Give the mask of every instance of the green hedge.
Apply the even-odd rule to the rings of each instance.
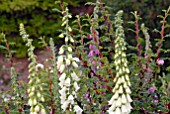
[[[23,43],[19,35],[19,31],[18,27],[21,22],[26,26],[26,29],[30,35],[34,40],[34,45],[37,47],[41,48],[41,45],[38,44],[37,41],[40,36],[45,36],[46,40],[48,41],[50,37],[52,37],[56,40],[56,44],[61,44],[61,42],[57,37],[59,33],[57,32],[58,28],[60,28],[60,15],[56,12],[51,9],[58,8],[59,6],[53,3],[55,3],[54,1],[46,0],[0,0],[0,32],[4,32],[10,42],[15,42],[15,46],[11,47],[16,51],[15,56],[19,57],[23,57],[26,56],[26,48]],[[131,11],[137,10],[145,23],[150,28],[156,28],[159,24],[159,20],[157,17],[158,14],[161,14],[161,10],[163,9],[167,9],[168,5],[170,2],[169,0],[126,0],[122,2],[122,0],[102,0],[113,9],[111,11],[113,15],[116,12],[121,9],[125,11],[125,19],[128,20],[124,22],[126,27],[126,22],[133,19],[133,15],[130,14]],[[80,2],[84,2],[84,3],[89,1],[93,2],[96,0],[63,0],[67,3],[73,6],[77,6]],[[129,41],[133,43],[133,40]]]

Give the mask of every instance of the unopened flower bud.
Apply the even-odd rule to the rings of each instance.
[[[72,48],[70,47],[68,47],[68,51],[71,52],[72,52]]]
[[[37,100],[35,98],[31,101],[33,101],[33,105],[36,105],[37,104]]]
[[[41,96],[40,92],[38,92],[37,95],[38,98],[42,97]]]
[[[73,31],[72,30],[71,27],[68,27],[69,32]]]
[[[35,91],[35,87],[33,86],[31,90],[34,92]]]
[[[31,94],[30,92],[28,96],[30,97],[34,95],[34,92],[31,92]]]
[[[45,100],[43,96],[41,98],[42,103],[43,102],[45,101]]]
[[[65,42],[68,42],[68,37],[65,37]]]
[[[71,36],[70,40],[73,44],[74,42],[74,40]]]
[[[76,62],[74,61],[73,60],[72,64],[76,69],[78,66]]]
[[[64,34],[60,34],[59,36],[60,38],[64,38]]]

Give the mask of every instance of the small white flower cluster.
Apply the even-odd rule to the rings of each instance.
[[[80,88],[77,83],[80,79],[79,78],[74,71],[71,73],[71,77],[67,76],[66,77],[66,73],[62,73],[60,76],[59,81],[60,81],[59,85],[61,88],[61,90],[59,90],[60,95],[61,93],[60,99],[61,99],[60,103],[62,104],[61,108],[63,109],[64,112],[68,107],[69,106],[70,106],[69,108],[71,109],[73,104],[74,108],[74,112],[75,110],[76,114],[81,114],[83,110],[77,105],[76,104],[74,101],[75,98],[77,98],[76,93]],[[71,93],[70,93],[69,89],[70,91],[70,86],[71,86],[73,85],[74,89]],[[71,80],[73,83],[72,85]]]
[[[116,76],[114,80],[115,84],[116,82],[115,86],[112,91],[114,94],[110,100],[108,104],[112,106],[108,109],[109,114],[128,114],[130,113],[132,108],[130,104],[132,101],[131,97],[130,96],[131,92],[130,88],[129,88],[131,84],[129,78],[129,74],[130,72],[127,65],[127,60],[126,55],[124,51],[126,50],[125,43],[123,38],[124,36],[124,32],[121,25],[122,21],[120,17],[119,18],[120,14],[117,14],[117,18],[115,22],[115,27],[117,27],[116,32],[115,48],[115,52],[114,59],[115,59],[114,63],[116,67]],[[122,12],[117,12],[120,13],[124,13]]]

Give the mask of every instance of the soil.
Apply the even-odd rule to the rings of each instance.
[[[10,68],[10,64],[9,60],[4,56],[6,55],[0,54],[0,92],[4,91],[11,90],[11,83]],[[26,83],[29,81],[28,77],[29,73],[28,72],[28,68],[29,62],[27,57],[23,58],[21,58],[14,57],[12,58],[14,66],[14,67],[16,71],[16,75],[17,73],[19,77],[19,81]],[[37,62],[43,64],[44,64],[45,59],[49,58],[50,56],[47,50],[48,49],[43,49],[45,50],[37,50],[36,49],[35,54],[37,57]]]

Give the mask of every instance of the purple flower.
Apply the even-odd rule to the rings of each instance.
[[[92,39],[93,38],[92,35],[88,35],[87,38],[88,39]]]
[[[154,95],[154,98],[158,98],[158,96],[156,95]]]
[[[150,92],[154,93],[155,89],[154,87],[150,87],[149,90]]]
[[[159,65],[163,65],[164,64],[164,60],[159,60],[158,58],[157,63]]]
[[[94,49],[96,47],[94,45],[90,44],[89,47],[90,50]]]
[[[151,72],[151,69],[149,68],[146,69],[148,70],[146,71]]]
[[[89,96],[89,94],[85,94],[85,99],[89,102],[90,101]]]
[[[100,94],[104,95],[105,93],[106,92],[101,92]]]
[[[90,51],[88,55],[89,57],[94,56],[94,52],[92,51]]]

